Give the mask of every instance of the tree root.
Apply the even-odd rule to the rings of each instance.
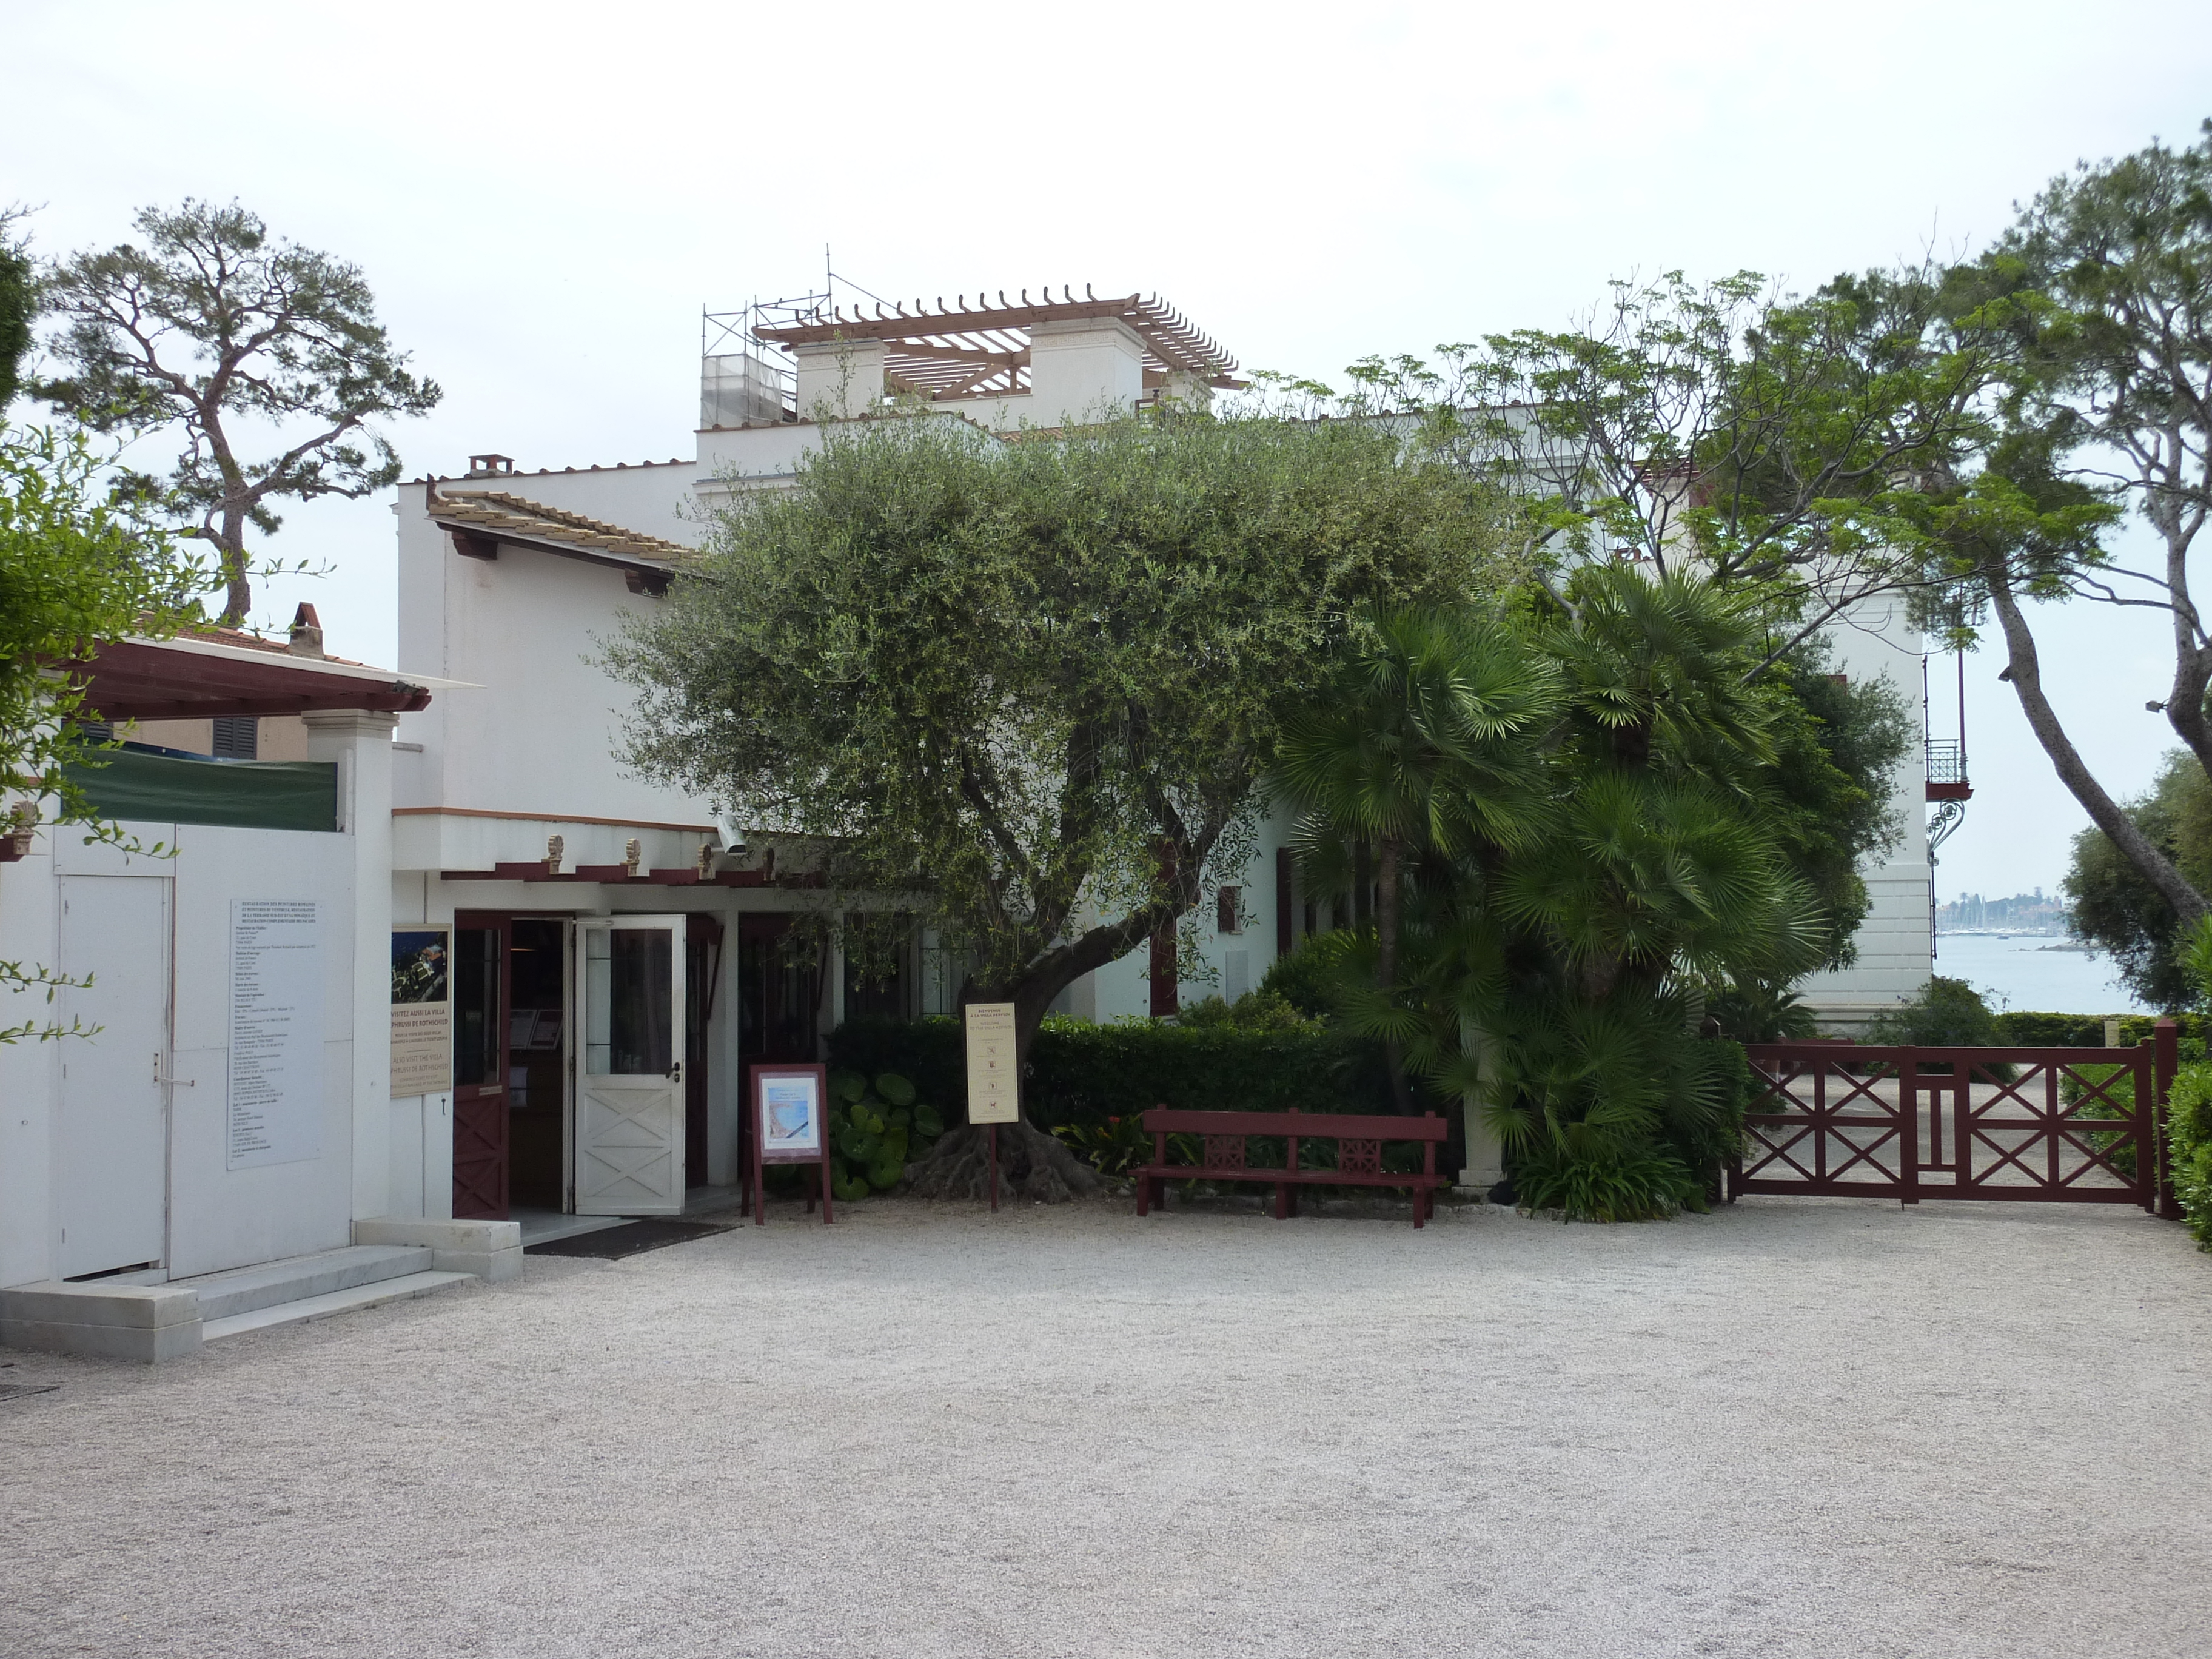
[[[998,1125],[999,1187],[1001,1200],[1022,1199],[1053,1204],[1094,1195],[1103,1189],[1098,1174],[1060,1140],[1024,1122]],[[911,1192],[933,1199],[985,1200],[988,1194],[988,1133],[981,1126],[969,1126],[946,1133],[938,1142],[927,1159],[908,1165],[905,1174]]]

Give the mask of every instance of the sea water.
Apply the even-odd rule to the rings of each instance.
[[[2157,1012],[2136,1000],[2121,984],[2110,956],[2082,951],[2071,940],[2047,936],[1943,933],[1937,938],[1936,974],[1966,981],[1996,1009],[2097,1015]]]

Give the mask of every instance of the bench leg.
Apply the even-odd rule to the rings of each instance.
[[[1425,1225],[1425,1207],[1429,1197],[1428,1190],[1425,1188],[1415,1188],[1413,1224],[1418,1231]]]
[[[1136,1185],[1136,1214],[1141,1218],[1148,1213],[1150,1206],[1149,1201],[1151,1185],[1151,1178],[1141,1174],[1138,1178]]]
[[[1279,1220],[1286,1218],[1289,1212],[1289,1202],[1290,1188],[1288,1183],[1278,1182],[1275,1188],[1275,1200],[1274,1218]]]

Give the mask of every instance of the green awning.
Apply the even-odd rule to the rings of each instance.
[[[331,763],[254,762],[191,759],[123,749],[97,752],[97,763],[70,764],[65,773],[100,818],[327,832],[337,831],[337,766]]]

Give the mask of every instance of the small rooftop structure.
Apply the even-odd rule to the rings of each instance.
[[[1087,284],[1084,295],[998,291],[908,302],[838,295],[835,277],[830,292],[754,304],[742,313],[708,313],[702,379],[702,428],[813,419],[827,400],[830,415],[848,417],[869,412],[886,398],[917,398],[932,404],[1029,402],[1022,417],[1047,427],[1078,417],[1096,405],[1127,406],[1162,398],[1202,404],[1214,390],[1241,389],[1236,359],[1156,294],[1099,297]],[[796,364],[793,374],[769,359],[785,354]]]
[[[788,348],[863,340],[884,342],[886,376],[935,401],[1002,397],[1031,391],[1032,338],[1039,325],[1120,320],[1143,342],[1145,383],[1148,388],[1164,387],[1172,376],[1183,375],[1216,389],[1239,389],[1236,360],[1158,295],[1097,298],[1088,286],[1079,300],[1064,285],[1060,300],[1053,300],[1047,289],[1033,301],[1026,289],[1012,302],[1000,289],[994,306],[990,295],[979,292],[972,306],[963,293],[949,308],[939,295],[933,310],[917,298],[910,313],[902,302],[850,309],[825,303],[783,322],[753,325],[754,338]]]

